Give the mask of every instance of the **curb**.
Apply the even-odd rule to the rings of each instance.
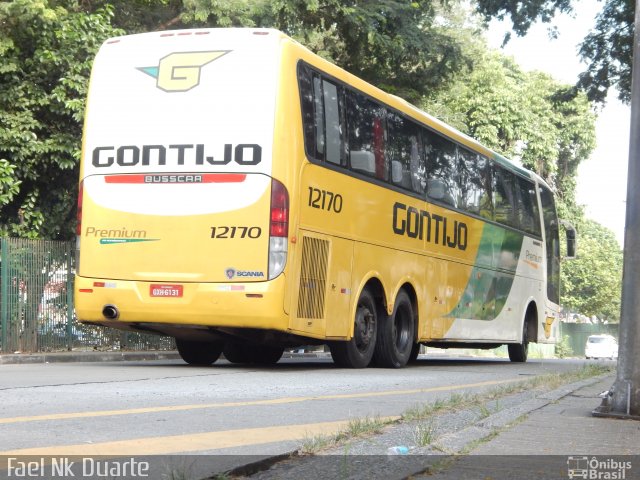
[[[79,351],[24,354],[20,353],[12,354],[0,354],[0,365],[19,364],[37,364],[60,363],[85,362],[141,361],[162,360],[175,360],[181,358],[177,351],[173,350],[166,351]],[[329,354],[322,352],[308,352],[304,353],[286,352],[282,358],[329,358]]]
[[[0,355],[0,365],[17,364],[36,364],[59,363],[86,362],[136,361],[162,360],[179,359],[180,357],[177,351],[128,351],[96,352],[92,351],[82,352],[70,352],[37,353],[33,354],[6,354]]]
[[[519,418],[529,414],[561,399],[580,389],[599,382],[611,374],[605,374],[563,385],[553,390],[546,392],[535,398],[524,401],[521,405],[503,410],[493,414],[467,427],[438,439],[436,446],[446,454],[453,455],[461,454],[469,445],[482,440],[506,428]]]

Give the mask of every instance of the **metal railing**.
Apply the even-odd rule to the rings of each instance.
[[[103,327],[88,326],[78,323],[73,308],[73,289],[75,254],[73,242],[8,238],[0,238],[0,353],[25,352],[47,352],[79,349],[88,350],[164,350],[176,348],[172,338],[148,334],[129,333]]]

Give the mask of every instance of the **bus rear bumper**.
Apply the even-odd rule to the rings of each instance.
[[[173,284],[169,282],[154,282],[111,280],[75,276],[75,308],[79,322],[108,325],[117,328],[126,328],[132,324],[165,324],[178,326],[265,329],[287,332],[289,320],[283,309],[285,277],[281,275],[272,281],[244,283],[191,283]],[[117,313],[114,319],[104,315],[105,307],[112,307]]]

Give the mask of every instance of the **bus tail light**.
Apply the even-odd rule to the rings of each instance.
[[[269,252],[268,275],[269,280],[276,278],[283,271],[286,264],[288,247],[289,196],[284,184],[272,178],[271,193]]]
[[[83,181],[81,181],[79,185],[78,193],[77,210],[77,214],[76,221],[77,219],[76,232],[76,237],[75,260],[75,266],[76,272],[79,272],[80,250],[80,246],[82,230],[82,214],[83,192]]]

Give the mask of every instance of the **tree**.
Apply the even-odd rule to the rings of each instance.
[[[92,57],[103,40],[119,32],[110,26],[111,11],[105,8],[89,14],[82,12],[77,1],[69,0],[45,2],[36,0],[16,0],[0,3],[0,53],[2,60],[0,67],[0,217],[2,234],[27,237],[70,238],[73,234],[73,218],[75,211],[77,175],[84,104]]]
[[[623,253],[612,231],[591,220],[585,220],[577,225],[579,233],[579,246],[578,259],[563,263],[562,276],[563,289],[562,293],[563,305],[569,310],[611,321],[619,321],[620,315],[620,297],[622,285],[622,275]]]
[[[240,25],[276,28],[285,32],[320,55],[379,87],[415,102],[428,91],[443,89],[457,74],[472,67],[473,58],[463,52],[454,32],[440,24],[438,13],[432,2],[425,0],[409,1],[387,0],[368,2],[333,0],[267,0],[216,2],[205,0],[185,0],[180,22],[187,26],[235,26]]]
[[[617,88],[620,99],[626,103],[630,101],[632,52],[633,45],[635,2],[631,0],[606,0],[603,9],[597,18],[595,27],[585,38],[580,48],[580,55],[588,64],[587,70],[580,75],[578,86],[586,91],[589,99],[603,103],[611,86]],[[579,8],[578,0],[533,0],[514,2],[507,0],[476,0],[478,12],[487,20],[494,18],[503,19],[508,16],[513,24],[513,31],[519,36],[525,35],[532,24],[537,21],[549,23],[557,12],[566,13],[572,11],[574,5]]]
[[[595,117],[591,110],[591,105],[584,94],[575,94],[569,86],[560,84],[547,75],[539,72],[524,73],[511,59],[486,49],[478,54],[476,68],[467,75],[460,75],[454,85],[447,91],[434,94],[427,98],[424,106],[427,111],[435,110],[435,114],[504,156],[521,161],[524,166],[536,172],[548,182],[568,205],[574,205],[575,180],[580,162],[588,158],[595,145]]]

